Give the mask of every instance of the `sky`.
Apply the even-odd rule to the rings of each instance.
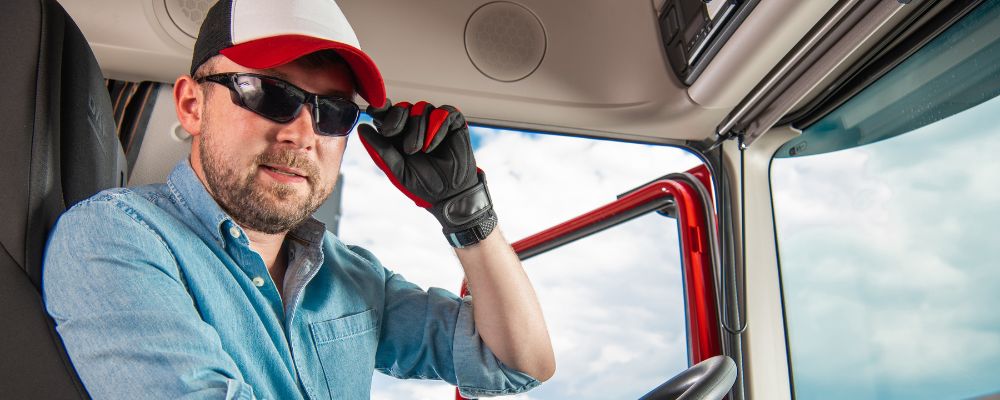
[[[516,399],[592,399],[637,398],[687,367],[687,357],[676,221],[654,213],[523,262],[539,297],[556,353],[558,373],[549,382]],[[478,165],[485,171],[503,235],[512,242],[615,200],[615,196],[667,173],[683,171],[699,164],[697,157],[676,148],[516,132],[473,127]],[[457,292],[462,276],[461,266],[441,234],[437,220],[403,196],[373,163],[353,134],[343,161],[344,186],[343,213],[339,232],[342,240],[368,248],[388,267],[423,287],[440,287]],[[454,397],[453,386],[433,381],[402,381],[376,374],[372,393],[373,399],[449,399]]]

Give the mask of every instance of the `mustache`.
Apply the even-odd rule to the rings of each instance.
[[[260,154],[256,157],[255,162],[258,165],[268,164],[282,166],[296,169],[302,171],[307,175],[307,179],[311,181],[318,179],[320,174],[318,165],[306,156],[293,150],[282,150],[278,149],[265,152]]]

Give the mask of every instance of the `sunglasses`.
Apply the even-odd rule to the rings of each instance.
[[[269,76],[249,73],[222,73],[205,76],[197,80],[198,83],[211,82],[223,85],[230,89],[233,103],[275,122],[286,123],[294,119],[299,113],[303,105],[307,104],[312,108],[313,126],[316,133],[325,136],[345,136],[349,134],[357,122],[360,114],[360,107],[350,100],[335,96],[323,96],[308,92],[286,81]]]

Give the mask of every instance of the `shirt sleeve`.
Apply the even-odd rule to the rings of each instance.
[[[366,249],[351,248],[371,261],[385,272],[385,305],[376,359],[376,367],[380,372],[399,378],[440,379],[458,387],[461,394],[468,398],[487,397],[520,393],[538,386],[540,382],[526,374],[503,365],[481,339],[474,325],[471,295],[461,298],[441,288],[432,288],[426,291],[380,265]]]
[[[245,382],[234,362],[223,349],[217,332],[202,320],[179,275],[177,264],[164,241],[128,206],[111,197],[103,200],[89,200],[77,205],[60,218],[51,235],[44,262],[43,289],[47,310],[54,319],[69,356],[88,392],[94,399],[255,399],[253,389]]]

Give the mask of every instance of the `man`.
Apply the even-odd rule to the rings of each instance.
[[[194,138],[190,158],[179,163],[165,184],[104,191],[66,211],[55,228],[47,250],[44,277],[45,302],[85,387],[94,398],[356,399],[369,397],[373,369],[400,378],[438,378],[458,386],[465,397],[511,394],[531,389],[554,374],[554,357],[538,302],[514,252],[500,234],[482,173],[477,171],[463,116],[452,107],[387,102],[380,72],[360,48],[348,22],[332,0],[222,0],[209,11],[196,44],[190,75],[176,79],[174,91],[178,120]],[[311,216],[333,189],[348,135],[359,117],[354,92],[367,100],[378,128],[359,126],[365,147],[401,191],[438,218],[463,267],[474,298],[463,299],[437,288],[426,292],[385,268],[367,250],[343,244]]]

